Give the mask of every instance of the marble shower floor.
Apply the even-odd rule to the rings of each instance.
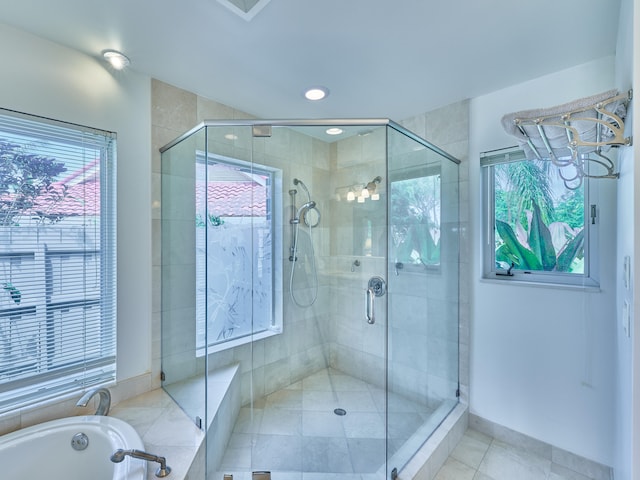
[[[271,470],[274,480],[371,480],[385,477],[378,472],[385,462],[385,394],[384,390],[337,371],[323,370],[285,389],[278,391],[255,403],[253,408],[242,408],[218,472],[214,478],[222,478],[224,473],[234,474],[234,480],[250,480],[252,471]],[[389,452],[390,456],[430,418],[432,411],[425,406],[391,394],[390,400]],[[340,416],[333,412],[337,407],[346,410],[346,415]]]

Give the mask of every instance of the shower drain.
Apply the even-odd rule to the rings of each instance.
[[[339,416],[343,416],[346,415],[347,411],[341,408],[336,408],[334,411],[335,414]]]

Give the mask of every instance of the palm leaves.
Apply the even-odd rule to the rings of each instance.
[[[521,242],[511,226],[507,223],[496,219],[496,230],[502,240],[501,244],[496,251],[496,263],[515,264],[515,268],[524,270],[570,272],[575,260],[582,255],[584,243],[584,228],[580,228],[577,232],[566,225],[558,225],[564,229],[569,237],[563,245],[559,246],[554,245],[549,227],[544,223],[537,203],[533,201],[533,208],[525,243]]]
[[[570,192],[560,191],[553,181],[553,174],[548,167],[548,162],[520,161],[496,166],[496,216],[495,225],[497,236],[495,259],[497,267],[507,268],[512,265],[517,269],[524,270],[553,272],[575,272],[581,269],[580,262],[584,249],[584,216],[580,209],[583,205],[582,191]],[[559,200],[554,203],[554,197]]]

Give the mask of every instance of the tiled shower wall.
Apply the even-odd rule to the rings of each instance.
[[[409,130],[426,139],[461,161],[458,170],[457,192],[458,198],[459,236],[458,283],[458,296],[457,303],[459,323],[458,328],[460,400],[468,406],[469,398],[469,373],[470,315],[470,278],[471,266],[469,262],[471,247],[469,235],[469,159],[468,155],[469,147],[469,104],[467,100],[456,103],[400,121],[399,123]],[[444,304],[444,308],[450,310],[451,305]]]
[[[330,227],[330,257],[326,262],[333,280],[331,331],[331,366],[381,387],[387,377],[390,390],[420,403],[426,401],[435,408],[442,400],[454,398],[458,385],[458,260],[458,213],[459,207],[458,166],[432,151],[422,148],[414,141],[392,129],[380,128],[336,142],[332,148],[332,173],[330,191],[340,190],[345,185],[369,182],[376,176],[383,177],[378,191],[386,195],[387,174],[397,179],[414,170],[427,172],[425,165],[433,171],[438,168],[442,185],[441,232],[442,259],[438,269],[427,270],[418,266],[407,266],[396,274],[392,257],[386,265],[384,260],[387,250],[387,214],[384,201],[376,202],[368,199],[363,203],[332,200],[325,206],[332,216],[324,223]],[[376,323],[370,326],[364,319],[364,299],[368,279],[375,275],[383,277],[387,281],[388,294],[376,300]],[[389,376],[385,377],[386,355],[389,361]],[[387,330],[389,343],[388,352],[385,347]],[[387,302],[390,318],[386,319]],[[389,164],[387,173],[387,150]]]
[[[384,129],[330,145],[296,132],[274,129],[274,137],[267,139],[259,139],[255,151],[254,161],[283,169],[283,223],[284,227],[283,258],[283,290],[285,333],[255,343],[216,354],[212,361],[220,366],[239,361],[242,370],[243,400],[248,401],[250,379],[252,374],[254,392],[257,396],[277,390],[329,364],[378,384],[383,376],[384,358],[377,352],[384,352],[384,326],[386,321],[382,316],[373,328],[361,331],[349,327],[349,322],[337,327],[348,316],[361,324],[364,286],[371,275],[387,271],[382,259],[365,256],[347,247],[353,247],[353,226],[337,210],[345,205],[336,206],[333,197],[335,189],[344,183],[369,181],[384,172]],[[154,262],[153,351],[154,372],[160,370],[161,340],[161,168],[159,148],[190,129],[202,120],[252,118],[242,112],[155,80],[152,84],[153,200],[153,258]],[[313,232],[318,264],[320,289],[316,303],[311,308],[301,309],[290,303],[288,295],[289,264],[288,259],[290,202],[286,192],[293,187],[292,178],[300,178],[307,184],[323,215],[322,226]],[[467,165],[468,103],[463,102],[401,122],[404,126],[434,143],[463,161],[460,167],[460,182],[468,184]],[[460,376],[463,401],[468,393],[468,285],[460,281]],[[461,241],[460,263],[461,281],[468,268],[465,260],[466,242],[467,202],[460,197]],[[227,155],[243,157],[243,144],[228,145]],[[416,382],[406,375],[406,386],[396,385],[399,391]],[[351,271],[352,263],[356,258],[361,260],[361,266]],[[345,312],[341,305],[353,305],[354,312]],[[181,332],[194,338],[187,328]],[[466,192],[466,186],[460,186],[460,192]],[[382,303],[378,311],[385,311]],[[297,197],[299,206],[303,197]],[[353,156],[355,149],[360,155]]]

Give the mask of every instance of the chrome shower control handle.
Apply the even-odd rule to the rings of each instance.
[[[366,291],[365,302],[365,307],[366,311],[365,318],[369,324],[374,324],[375,320],[374,305],[375,297],[383,296],[386,292],[386,283],[381,277],[375,276],[370,278]]]

